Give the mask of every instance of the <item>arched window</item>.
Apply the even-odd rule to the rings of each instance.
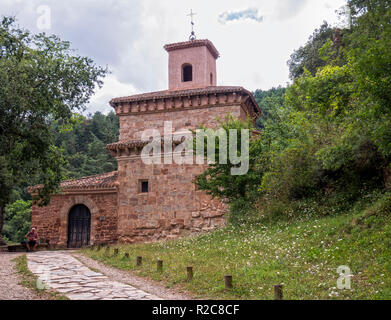
[[[192,65],[188,64],[184,64],[182,67],[182,81],[185,82],[189,82],[193,81],[193,78]]]

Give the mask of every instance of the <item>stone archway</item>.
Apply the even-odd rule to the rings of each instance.
[[[85,195],[78,195],[74,196],[68,196],[68,199],[64,203],[60,211],[60,237],[58,245],[62,247],[66,247],[68,240],[68,216],[70,211],[74,206],[78,205],[82,205],[86,206],[89,210],[91,215],[91,224],[90,243],[93,244],[94,242],[99,209],[93,200],[89,197]]]

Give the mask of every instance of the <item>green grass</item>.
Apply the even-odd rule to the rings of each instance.
[[[36,295],[45,300],[69,300],[68,298],[53,290],[43,289],[38,288],[37,283],[38,277],[33,274],[28,268],[27,263],[27,259],[26,255],[22,255],[14,259],[16,263],[16,268],[19,275],[21,279],[20,284],[25,287],[33,290]]]
[[[388,195],[379,197],[371,202],[364,199],[347,213],[324,217],[304,216],[299,219],[283,222],[243,224],[235,227],[231,226],[212,233],[174,241],[144,244],[115,246],[120,249],[120,255],[116,257],[106,255],[104,250],[83,250],[85,255],[120,269],[131,270],[139,275],[164,282],[166,286],[186,290],[201,298],[230,299],[273,299],[273,285],[284,284],[284,299],[391,299],[391,199]],[[338,273],[337,268],[342,265],[349,266],[353,274],[351,290],[337,290]],[[224,275],[233,275],[234,288],[230,291],[224,290]],[[187,266],[194,266],[194,279],[190,282],[185,282]],[[156,271],[156,262],[159,258],[164,261],[164,272],[160,273]],[[137,256],[143,256],[143,266],[137,267],[135,263]],[[130,253],[130,259],[123,258],[125,252]]]

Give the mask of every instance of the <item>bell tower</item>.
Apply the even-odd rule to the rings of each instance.
[[[192,163],[176,163],[174,155],[178,155],[179,133],[190,132],[204,126],[217,129],[220,125],[219,119],[224,119],[226,115],[245,120],[250,117],[256,120],[261,112],[251,92],[239,86],[217,86],[216,61],[220,54],[210,40],[197,40],[193,28],[188,41],[174,43],[163,46],[169,55],[169,88],[165,90],[140,94],[112,99],[110,103],[115,110],[120,120],[120,131],[119,142],[106,146],[111,155],[117,159],[118,167],[118,242],[125,243],[166,239],[172,239],[190,232],[208,231],[224,225],[227,208],[225,203],[211,197],[202,191],[195,188],[193,181],[204,172],[208,164],[199,165],[196,161]],[[162,142],[157,148],[163,152],[153,159],[161,159],[160,163],[147,164],[144,160],[143,150],[151,142],[144,137],[147,129],[153,136]],[[164,161],[171,157],[173,161]]]
[[[190,40],[190,41],[171,44],[166,45],[164,48],[169,54],[168,72],[169,76],[169,91],[181,90],[201,88],[216,86],[217,82],[216,61],[219,57],[219,53],[211,41],[207,40]]]
[[[169,90],[173,91],[204,88],[209,87],[215,87],[217,83],[216,66],[216,61],[219,57],[219,53],[216,49],[211,41],[207,40],[196,40],[196,36],[194,30],[194,22],[193,18],[196,14],[191,10],[188,16],[191,17],[191,34],[188,41],[179,43],[169,44],[164,47],[169,54],[168,72],[169,76]]]

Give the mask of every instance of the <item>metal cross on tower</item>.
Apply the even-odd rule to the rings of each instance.
[[[192,8],[189,15],[186,15],[191,17],[191,23],[192,29],[191,34],[189,40],[191,41],[196,40],[196,38],[194,30],[194,23],[193,18],[196,14],[197,13],[193,13]]]

